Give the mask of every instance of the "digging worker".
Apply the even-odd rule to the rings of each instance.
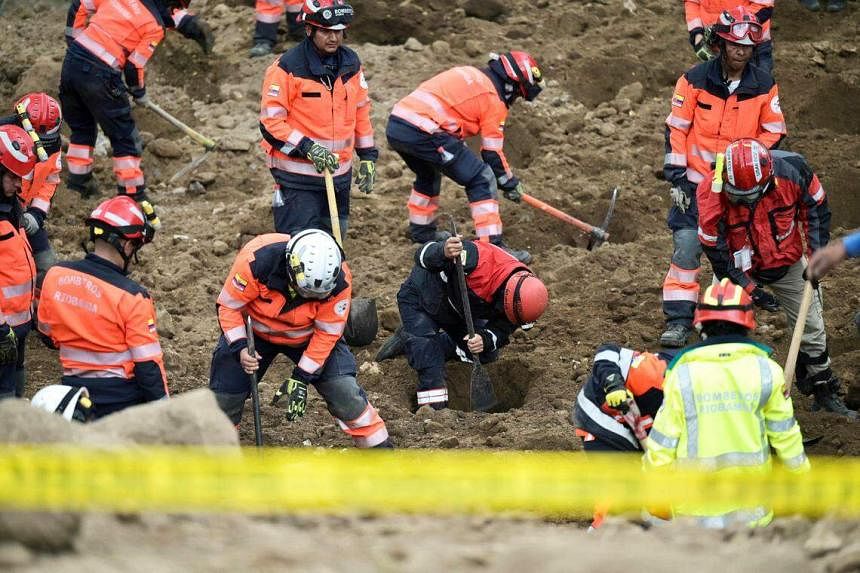
[[[808,275],[812,280],[820,280],[836,266],[847,258],[855,258],[860,257],[860,231],[856,231],[843,239],[843,240],[832,242],[825,247],[815,252],[810,259]],[[860,312],[855,314],[854,321],[859,335],[860,333]]]
[[[18,100],[13,108],[14,114],[0,119],[0,125],[20,125],[26,121],[29,121],[48,157],[47,161],[38,161],[35,165],[32,178],[22,180],[20,199],[23,203],[24,210],[21,221],[31,247],[37,270],[36,295],[46,272],[56,261],[56,255],[50,243],[45,224],[57,186],[60,182],[60,175],[62,168],[60,128],[62,124],[62,111],[57,101],[46,93],[36,92],[27,94]],[[20,104],[24,110],[24,115],[19,115],[17,110]]]
[[[756,47],[753,63],[771,74],[773,67],[771,28],[771,23],[774,7],[774,0],[685,0],[684,4],[687,27],[690,42],[697,57],[703,61],[711,60],[716,56],[707,37],[712,35],[708,29],[718,22],[722,13],[739,6],[754,14],[762,29],[760,42]]]
[[[672,186],[670,193],[672,203],[668,216],[668,225],[673,234],[673,253],[669,270],[663,282],[662,298],[667,327],[660,339],[662,345],[668,347],[683,347],[690,334],[694,309],[699,292],[698,281],[702,249],[697,238],[697,221],[696,186],[705,179],[718,152],[722,152],[731,141],[743,137],[756,137],[769,147],[775,146],[786,134],[785,120],[780,109],[777,85],[770,74],[749,63],[756,45],[761,40],[762,32],[754,14],[741,7],[722,13],[720,21],[713,28],[720,54],[717,59],[697,65],[684,74],[677,82],[671,104],[671,111],[666,120],[666,146],[664,177]]]
[[[316,229],[309,229],[292,236],[273,233],[258,236],[242,248],[233,265],[217,300],[218,318],[222,332],[212,359],[209,385],[222,409],[237,427],[241,420],[245,402],[250,394],[250,374],[255,373],[261,379],[275,358],[282,353],[295,363],[292,373],[277,392],[276,399],[285,396],[288,422],[297,419],[305,414],[308,385],[313,385],[321,395],[341,428],[359,448],[392,447],[385,424],[357,382],[355,357],[342,339],[350,309],[352,277],[341,250],[331,235]],[[249,352],[244,315],[250,316],[255,340],[255,356]]]
[[[62,67],[59,94],[66,120],[71,128],[70,144],[67,153],[69,175],[66,186],[81,193],[84,198],[97,194],[98,186],[93,177],[94,147],[99,126],[110,141],[113,154],[113,168],[119,195],[128,195],[140,203],[151,223],[157,226],[158,220],[145,192],[144,174],[141,168],[142,143],[133,118],[127,93],[131,95],[137,105],[144,106],[149,104],[144,77],[145,67],[164,35],[166,28],[176,28],[184,35],[197,41],[207,53],[212,49],[213,37],[208,25],[186,11],[188,0],[74,0],[70,7],[67,23],[67,40],[69,44]]]
[[[285,13],[288,27],[288,36],[297,41],[301,41],[304,37],[303,25],[300,19],[304,0],[255,0],[255,12],[256,20],[253,38],[254,44],[249,53],[251,58],[265,56],[271,54],[277,41],[278,26]]]
[[[86,220],[94,250],[81,260],[58,263],[47,272],[38,309],[38,329],[58,348],[63,374],[61,384],[76,388],[85,387],[95,407],[95,416],[102,417],[128,407],[168,397],[167,381],[157,329],[154,304],[147,290],[127,276],[130,264],[142,247],[153,239],[154,232],[140,207],[129,196],[118,196],[100,203]]]
[[[359,156],[356,184],[361,192],[371,193],[375,179],[375,164],[378,157],[370,117],[371,104],[366,80],[357,54],[343,45],[345,32],[353,18],[353,8],[343,0],[307,0],[301,14],[306,36],[304,41],[285,53],[268,68],[263,81],[260,126],[263,137],[262,147],[267,155],[267,164],[275,180],[273,200],[274,227],[277,232],[291,234],[310,228],[332,229],[323,171],[332,173],[341,230],[345,234],[348,221],[350,183],[354,151]]]
[[[524,189],[519,179],[514,176],[503,151],[504,137],[503,130],[510,106],[520,97],[532,102],[542,90],[542,74],[535,59],[526,52],[513,51],[498,55],[492,54],[487,67],[460,66],[441,73],[426,81],[395,105],[389,118],[386,134],[389,143],[416,175],[407,205],[409,216],[409,232],[414,243],[422,243],[443,238],[447,233],[438,234],[436,222],[442,173],[465,188],[477,237],[501,247],[525,264],[531,261],[528,251],[509,249],[503,241],[502,223],[499,212],[498,191],[499,187],[507,199],[519,202]],[[464,140],[479,133],[481,137],[481,158],[470,150]]]
[[[3,189],[0,198],[0,235],[3,239],[0,243],[0,310],[2,317],[0,328],[0,399],[23,396],[25,381],[24,359],[27,335],[31,328],[31,313],[36,272],[35,265],[21,220],[23,212],[19,197],[24,181],[31,181],[36,160],[33,141],[23,128],[16,125],[2,125],[0,129],[0,183]]]
[[[809,255],[825,246],[829,241],[831,216],[825,192],[817,176],[801,155],[782,151],[769,151],[763,143],[753,139],[741,139],[731,143],[725,150],[725,169],[712,174],[700,184],[697,193],[699,204],[699,238],[718,278],[728,277],[748,293],[757,306],[771,312],[783,307],[790,325],[797,321],[804,288],[805,254]],[[820,289],[816,288],[806,322],[797,363],[797,386],[804,395],[814,395],[815,407],[856,419],[857,413],[846,408],[839,395],[840,384],[830,367]]]
[[[748,338],[749,332],[755,328],[754,308],[750,295],[724,277],[720,283],[708,286],[697,306],[694,321],[703,338],[702,342],[685,348],[669,365],[663,389],[664,397],[662,406],[656,415],[646,443],[645,469],[653,469],[675,465],[694,466],[707,471],[736,473],[769,471],[771,466],[770,451],[774,449],[785,467],[796,472],[807,470],[810,465],[804,452],[800,428],[795,420],[791,400],[783,396],[785,382],[782,370],[770,357],[771,349]],[[709,506],[675,506],[673,515],[693,517],[704,527],[720,528],[741,524],[760,526],[771,522],[773,513],[768,507]]]
[[[667,364],[675,353],[661,353],[639,352],[612,343],[600,345],[594,357],[592,372],[580,391],[571,413],[571,420],[576,427],[576,435],[581,437],[584,451],[616,452],[641,451],[640,441],[645,439],[663,399],[663,379]]]
[[[417,405],[428,404],[435,409],[447,408],[448,392],[445,377],[445,362],[458,356],[465,359],[467,351],[484,363],[495,361],[501,348],[508,344],[510,336],[517,328],[534,322],[542,315],[548,303],[548,292],[543,282],[526,266],[501,248],[484,241],[462,241],[460,237],[454,236],[443,241],[429,242],[416,252],[414,269],[398,291],[397,300],[403,326],[383,344],[377,356],[377,362],[405,353],[409,364],[418,373]],[[471,311],[475,322],[476,334],[470,339],[467,335],[455,262],[456,257],[462,257]]]

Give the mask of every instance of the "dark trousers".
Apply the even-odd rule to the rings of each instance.
[[[321,229],[331,233],[331,221],[326,192],[324,187],[317,190],[297,189],[280,184],[274,192],[273,205],[274,226],[277,233],[294,234],[306,229]],[[345,237],[348,225],[348,218],[350,203],[349,187],[339,190],[336,185],[335,192],[341,235]],[[276,170],[272,169],[273,174],[277,180]]]
[[[31,323],[29,322],[12,328],[17,336],[17,358],[16,362],[8,365],[0,366],[0,399],[16,397],[23,397],[26,378],[26,372],[24,367],[25,357],[26,339],[27,335],[31,329]]]

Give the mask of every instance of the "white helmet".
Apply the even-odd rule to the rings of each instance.
[[[31,405],[49,412],[59,414],[70,421],[75,420],[81,422],[87,422],[92,418],[93,410],[93,405],[89,397],[89,393],[86,387],[74,387],[66,385],[50,385],[43,388],[36,393],[31,401]]]
[[[314,229],[307,229],[293,236],[287,244],[286,256],[291,285],[301,297],[311,299],[322,299],[327,297],[334,289],[340,274],[343,257],[342,251],[332,236],[322,230]]]

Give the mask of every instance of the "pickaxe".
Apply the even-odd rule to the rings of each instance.
[[[525,193],[521,194],[522,200],[528,204],[543,211],[552,216],[560,220],[576,227],[585,233],[589,235],[588,251],[598,247],[609,238],[608,227],[614,212],[615,205],[618,194],[617,186],[612,192],[609,208],[601,226],[597,227],[584,222],[532,196]]]
[[[206,151],[201,156],[194,159],[186,166],[179,170],[169,181],[172,183],[195,169],[206,160],[211,153],[217,146],[217,142],[196,131],[180,120],[153,102],[147,99],[142,107],[149,109],[179,129],[197,143],[203,146]]]

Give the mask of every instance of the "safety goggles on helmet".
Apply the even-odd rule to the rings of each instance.
[[[741,45],[755,45],[759,43],[763,40],[763,29],[761,25],[757,20],[756,15],[747,9],[739,6],[731,10],[724,10],[713,27],[713,31],[720,37],[729,42]]]
[[[729,40],[743,45],[752,44],[757,44],[762,40],[763,34],[762,28],[759,24],[751,22],[735,22],[729,26],[728,34],[735,40]]]
[[[770,187],[772,180],[768,180],[749,189],[741,189],[734,186],[730,183],[724,182],[724,189],[730,202],[734,203],[753,204],[759,200]]]
[[[750,138],[744,138],[734,141],[727,146],[725,153],[725,174],[723,188],[732,203],[752,204],[759,200],[768,190],[773,182],[773,162],[767,147],[756,139]]]

